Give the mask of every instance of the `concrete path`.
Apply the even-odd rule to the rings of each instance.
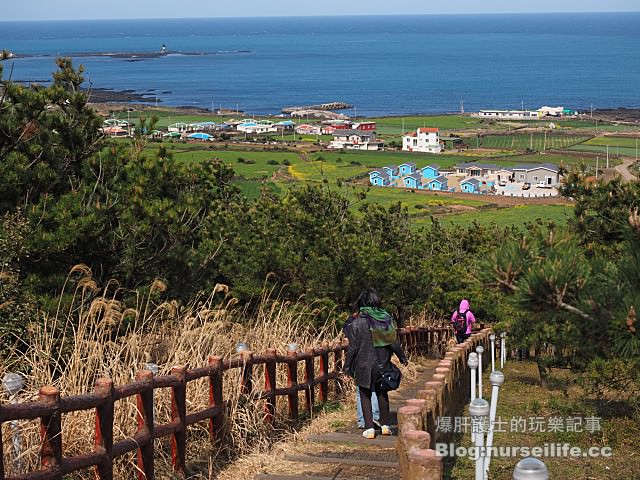
[[[634,181],[638,179],[635,175],[634,176],[628,168],[635,163],[635,159],[629,158],[625,158],[620,165],[616,166],[615,169],[622,177],[624,181],[628,182],[630,181]]]

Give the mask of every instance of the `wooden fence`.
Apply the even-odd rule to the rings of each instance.
[[[321,404],[327,402],[329,394],[329,382],[333,380],[335,393],[340,394],[342,389],[340,379],[343,357],[349,343],[345,340],[331,344],[325,343],[316,348],[307,347],[301,352],[288,350],[285,356],[270,348],[261,356],[245,350],[239,357],[227,359],[217,356],[210,356],[206,367],[190,369],[184,366],[173,367],[170,375],[154,376],[150,370],[139,370],[133,383],[117,386],[108,378],[98,378],[93,393],[62,397],[57,387],[45,386],[40,389],[38,402],[0,405],[0,424],[16,420],[40,420],[41,453],[39,470],[9,477],[5,476],[2,431],[0,427],[0,480],[48,480],[61,479],[67,474],[93,468],[97,479],[110,480],[114,479],[114,459],[129,452],[137,451],[138,479],[154,480],[154,439],[170,437],[173,469],[178,477],[184,477],[187,449],[186,434],[187,426],[207,420],[211,442],[216,446],[225,440],[227,402],[223,397],[223,377],[226,371],[240,369],[240,392],[263,403],[265,422],[274,422],[277,396],[286,396],[288,400],[288,416],[295,420],[299,414],[299,392],[304,391],[306,411],[310,413],[316,402],[316,386]],[[63,456],[62,427],[62,414],[95,409],[94,449],[88,453],[67,457]],[[415,354],[442,354],[453,332],[447,328],[422,328],[410,327],[399,331],[400,340],[407,352]],[[137,432],[132,436],[114,443],[114,407],[117,401],[136,396],[137,410]],[[187,415],[186,402],[187,387],[190,382],[208,377],[209,387],[208,408]],[[171,422],[162,424],[154,423],[154,389],[171,388]],[[254,366],[264,365],[264,390],[255,390]],[[279,387],[276,382],[278,365],[285,365],[287,385]],[[304,362],[304,381],[298,382],[298,362]]]

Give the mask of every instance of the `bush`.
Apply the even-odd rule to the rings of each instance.
[[[288,159],[285,159],[282,161],[282,165],[289,166],[291,165],[290,161]]]
[[[355,161],[351,161],[350,164],[352,166],[360,166],[362,165],[361,162]]]
[[[280,165],[280,163],[276,160],[273,159],[266,162],[268,163],[266,164],[271,165]]]

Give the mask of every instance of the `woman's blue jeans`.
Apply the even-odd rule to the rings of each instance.
[[[359,428],[364,428],[365,424],[362,408],[360,397],[360,391],[358,387],[356,387],[356,394],[357,416],[357,423]],[[371,400],[372,406],[373,418],[375,421],[379,421],[380,415],[378,400],[375,392],[372,392]]]

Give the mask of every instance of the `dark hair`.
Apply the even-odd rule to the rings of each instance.
[[[362,307],[381,308],[382,305],[379,297],[375,290],[368,288],[360,293],[353,305],[355,311],[359,311]]]

